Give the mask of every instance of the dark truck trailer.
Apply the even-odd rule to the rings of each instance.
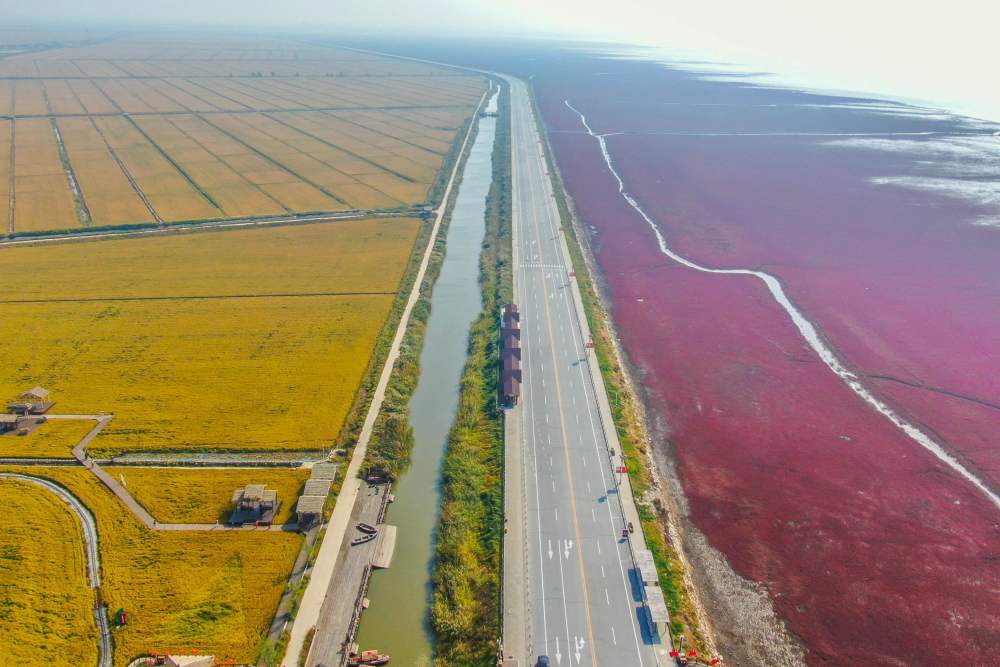
[[[501,343],[501,390],[502,402],[507,406],[517,405],[521,392],[521,379],[520,315],[516,304],[508,304],[504,307],[500,331]]]

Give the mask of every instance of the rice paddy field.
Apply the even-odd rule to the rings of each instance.
[[[425,227],[423,207],[434,203],[465,130],[488,86],[485,78],[349,50],[255,36],[24,31],[0,27],[0,236],[50,235],[90,228],[117,228],[113,235],[0,245],[0,406],[36,385],[51,390],[52,415],[114,415],[86,451],[96,457],[154,451],[159,459],[224,451],[233,459],[293,458],[331,448],[346,424]],[[53,460],[0,467],[54,480],[76,495],[97,518],[103,578],[101,594],[110,612],[124,607],[130,622],[114,632],[115,667],[150,653],[203,653],[254,664],[304,539],[296,531],[151,531],[88,468],[60,464],[95,425],[93,419],[49,419],[27,435],[0,435],[0,458]],[[46,491],[3,479],[0,498],[10,510],[0,532],[0,665],[93,664],[97,658],[97,635],[83,563],[82,536],[74,516]],[[105,468],[160,523],[211,524],[228,518],[233,491],[253,482],[276,490],[281,506],[275,523],[288,523],[309,471],[290,468],[123,466]],[[225,226],[164,226],[235,219],[242,224]],[[319,214],[303,225],[300,214]]]
[[[347,50],[267,39],[249,39],[232,36],[134,35],[99,38],[72,46],[25,52],[0,59],[0,224],[5,233],[34,233],[97,227],[354,210],[399,209],[427,203],[439,171],[486,89],[485,79],[440,68]]]
[[[0,519],[0,664],[15,665],[96,664],[98,655],[96,626],[93,615],[94,595],[88,584],[82,531],[77,516],[55,495],[28,482],[5,479],[0,486],[0,499],[5,509]]]
[[[0,458],[43,458],[72,459],[71,449],[90,431],[95,427],[95,421],[87,419],[81,420],[50,420],[30,431],[28,435],[22,436],[12,433],[0,436]]]
[[[80,467],[2,468],[50,479],[66,487],[90,509],[97,521],[103,577],[102,595],[110,611],[123,607],[129,615],[128,625],[114,632],[114,666],[126,666],[132,658],[153,651],[188,654],[194,651],[231,657],[240,662],[253,663],[258,644],[269,625],[302,542],[301,534],[280,531],[158,532],[146,529],[90,472]],[[79,613],[72,614],[76,624],[91,618],[79,529],[68,525],[38,533],[51,536],[42,544],[66,551],[64,559],[77,558],[53,573],[23,571],[19,579],[30,577],[34,585],[53,587],[52,594],[71,602],[79,598]],[[22,665],[91,664],[96,662],[96,628],[82,626],[74,630],[76,643],[65,642],[72,651],[92,650],[80,663],[62,657],[47,662],[32,653],[23,661],[3,662]],[[31,643],[47,641],[29,616],[15,615],[11,621],[0,619]],[[42,491],[30,497],[23,513],[6,515],[41,524],[58,514],[39,510]],[[46,549],[47,557],[17,567],[43,568],[55,556]],[[5,481],[0,490],[6,501],[15,487]],[[42,542],[37,535],[17,542],[23,548],[33,548],[28,542]],[[18,584],[17,595],[27,599],[31,594]],[[0,559],[0,580],[5,577],[6,560]],[[79,569],[79,577],[67,577],[65,571]],[[60,507],[67,519],[76,519]]]
[[[122,479],[130,494],[161,523],[224,523],[232,510],[232,492],[249,484],[264,484],[267,488],[276,490],[280,507],[273,523],[278,524],[292,521],[294,506],[311,472],[307,469],[277,468],[185,468],[128,466],[104,468],[107,472],[117,479]]]
[[[30,270],[42,278],[7,295],[0,325],[0,355],[19,362],[5,365],[0,375],[0,396],[7,400],[36,384],[49,388],[60,414],[114,413],[114,419],[90,445],[91,452],[223,450],[237,451],[312,450],[328,448],[341,429],[399,286],[421,223],[415,219],[389,218],[34,246],[0,248],[0,275],[14,277]]]

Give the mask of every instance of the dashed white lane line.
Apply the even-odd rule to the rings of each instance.
[[[605,588],[604,591],[607,605],[610,606],[610,597],[607,588]]]

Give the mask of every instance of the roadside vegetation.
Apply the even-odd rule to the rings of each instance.
[[[553,159],[540,112],[535,104],[535,118],[544,141],[544,152],[549,173],[555,175],[554,188],[562,226],[565,232],[587,319],[595,344],[595,351],[606,388],[616,429],[628,470],[628,476],[641,522],[647,547],[653,554],[671,620],[670,630],[675,646],[681,636],[686,637],[686,647],[704,653],[706,645],[698,615],[688,592],[682,561],[667,534],[668,515],[657,495],[656,481],[651,470],[655,464],[648,451],[649,438],[646,432],[642,408],[619,358],[611,323],[591,273],[597,269],[586,257],[582,245],[588,242],[579,238],[576,225]]]
[[[122,667],[137,656],[148,655],[153,650],[186,653],[197,651],[253,664],[259,643],[267,629],[302,542],[301,534],[275,531],[242,531],[196,532],[152,531],[143,526],[97,478],[81,467],[33,467],[27,468],[4,467],[4,471],[19,472],[49,479],[67,488],[91,510],[97,522],[103,576],[102,595],[110,612],[123,607],[128,615],[128,625],[114,631],[114,666]],[[14,624],[28,626],[30,615],[16,618]],[[57,576],[60,585],[76,585],[64,575]],[[48,664],[83,664],[60,658]],[[97,630],[93,630],[86,640],[92,644]],[[80,573],[80,583],[86,587],[85,573]],[[58,534],[60,542],[73,533]],[[76,545],[82,563],[82,546]],[[83,616],[91,616],[89,608]]]
[[[46,490],[27,482],[5,479],[0,484],[0,502],[4,508],[0,521],[0,664],[36,667],[61,664],[95,665],[98,658],[98,633],[93,614],[94,595],[88,584],[83,536],[78,518],[63,501]]]
[[[505,85],[500,93],[493,159],[493,179],[486,206],[486,233],[480,257],[480,282],[484,307],[470,330],[467,360],[463,371],[457,412],[450,433],[442,469],[442,506],[436,534],[436,554],[433,576],[432,624],[436,637],[437,664],[443,666],[494,665],[501,618],[501,558],[503,527],[503,415],[497,403],[499,356],[497,329],[502,304],[512,299],[510,216],[510,152],[509,99]]]

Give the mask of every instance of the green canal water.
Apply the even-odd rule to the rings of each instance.
[[[396,546],[391,568],[372,574],[368,596],[371,604],[362,616],[357,641],[362,650],[376,649],[391,656],[392,665],[431,667],[434,649],[429,618],[435,528],[440,502],[440,469],[449,431],[456,411],[460,378],[466,356],[469,327],[482,308],[479,282],[479,256],[485,233],[485,202],[492,179],[492,157],[496,119],[481,117],[477,135],[466,162],[447,234],[445,258],[431,297],[431,307],[420,364],[420,375],[410,406],[415,439],[411,466],[394,487],[395,502],[390,505],[385,522],[398,527]],[[495,110],[495,96],[487,108]]]

